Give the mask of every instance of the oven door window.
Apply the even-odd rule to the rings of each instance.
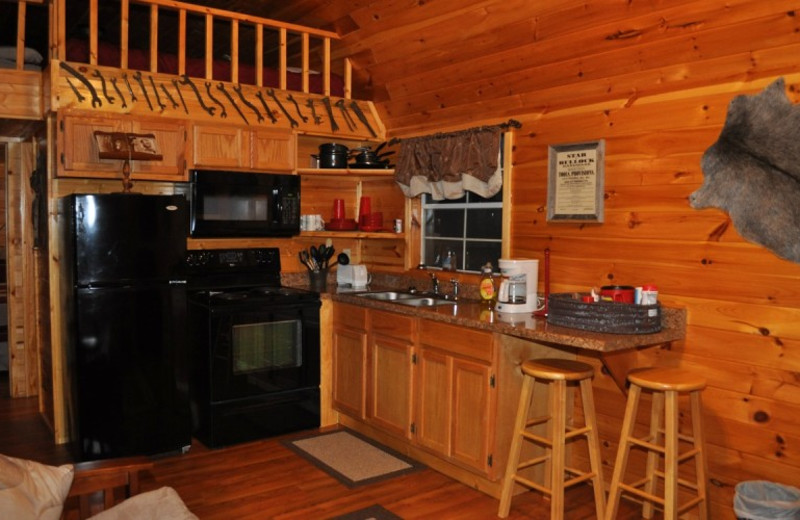
[[[291,320],[234,325],[232,332],[232,371],[234,376],[265,371],[302,367],[303,359],[302,346],[303,342],[301,321]]]
[[[221,308],[212,312],[210,318],[210,393],[212,402],[265,395],[306,388],[319,387],[319,308],[317,304],[312,306],[296,305],[283,305],[257,311],[251,311],[238,306]]]

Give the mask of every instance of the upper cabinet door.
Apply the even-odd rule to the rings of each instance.
[[[193,125],[192,139],[193,145],[192,162],[194,166],[203,167],[238,168],[245,168],[249,167],[250,148],[249,143],[250,131],[243,127],[205,124],[197,124]]]
[[[162,160],[158,161],[132,161],[131,170],[132,168],[132,178],[181,182],[188,180],[188,173],[186,161],[187,137],[187,126],[185,122],[174,120],[143,120],[132,122],[132,132],[139,134],[153,134],[161,152]]]
[[[290,172],[294,170],[296,162],[296,136],[289,130],[265,129],[251,130],[247,127],[199,124],[194,124],[193,129],[193,155],[192,162],[194,166],[239,169],[249,169],[273,172]]]
[[[289,172],[295,170],[296,160],[296,137],[294,132],[265,129],[260,129],[253,132],[251,139],[251,155],[252,167],[259,170]]]
[[[65,177],[82,177],[116,179],[122,177],[124,161],[120,159],[100,159],[95,131],[118,132],[154,135],[163,159],[157,161],[131,160],[130,164],[132,180],[147,180],[181,182],[188,180],[185,157],[186,141],[186,125],[183,121],[164,119],[146,119],[138,120],[115,117],[104,117],[70,114],[59,114],[58,151],[59,149],[58,176]]]
[[[57,143],[59,152],[58,165],[58,176],[108,178],[121,177],[123,161],[118,160],[100,159],[98,146],[94,135],[94,131],[113,132],[119,132],[126,131],[125,122],[118,119],[86,116],[63,115],[59,114]]]

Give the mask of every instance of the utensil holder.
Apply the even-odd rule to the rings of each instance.
[[[327,285],[328,269],[322,269],[317,271],[310,270],[308,271],[309,279],[309,283],[311,290],[315,291],[320,292],[325,290]]]

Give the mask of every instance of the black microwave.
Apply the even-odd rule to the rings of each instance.
[[[285,237],[300,234],[300,179],[297,175],[250,172],[237,172],[213,170],[190,170],[190,236],[195,237]]]

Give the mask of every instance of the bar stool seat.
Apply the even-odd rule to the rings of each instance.
[[[616,517],[621,495],[625,492],[643,500],[642,517],[652,518],[655,503],[663,508],[665,520],[676,520],[679,515],[695,506],[699,506],[699,519],[704,520],[708,519],[708,502],[706,492],[706,480],[707,470],[704,452],[701,394],[706,385],[706,380],[702,377],[685,370],[674,368],[653,367],[631,371],[628,376],[630,387],[618,450],[611,483],[605,519],[612,520]],[[629,453],[632,447],[642,448],[648,453],[644,478],[629,484],[624,483]],[[642,389],[652,392],[649,434],[643,438],[636,438],[633,433]],[[679,433],[679,413],[678,398],[680,393],[689,393],[692,435]],[[679,464],[694,458],[696,477],[695,483],[680,477]],[[678,506],[678,494],[679,486],[690,489],[695,495],[683,504]],[[656,495],[659,479],[663,481],[663,494]],[[692,446],[680,453],[681,442]],[[658,469],[663,458],[663,470]]]
[[[595,371],[591,365],[573,360],[548,358],[527,361],[522,364],[523,382],[510,452],[505,474],[498,513],[499,518],[508,517],[515,483],[551,496],[551,520],[564,519],[564,488],[583,482],[592,481],[598,518],[602,518],[605,508],[605,496],[603,487],[599,445],[591,383]],[[586,436],[590,462],[590,471],[584,471],[566,466],[566,443],[580,436]],[[579,385],[584,413],[584,427],[576,427],[567,424],[568,383],[575,383]],[[528,417],[533,395],[534,383],[537,380],[547,383],[549,396],[548,415],[529,419]],[[521,475],[519,471],[539,464],[545,464],[547,484],[543,486]],[[545,447],[545,455],[520,462],[523,440]],[[540,436],[528,431],[529,427],[548,422],[549,437]]]

